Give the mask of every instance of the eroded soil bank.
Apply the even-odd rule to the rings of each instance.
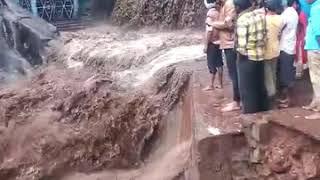
[[[276,123],[269,122],[260,124],[256,123],[243,134],[228,134],[204,139],[199,141],[198,148],[200,156],[200,160],[198,166],[201,180],[219,179],[226,180],[242,179],[255,180],[299,180],[320,179],[320,169],[320,142],[300,132],[280,125]]]
[[[311,101],[312,91],[307,73],[305,79],[296,82],[293,94],[294,107],[286,109],[272,111],[259,114],[246,116],[240,115],[240,112],[224,113],[220,111],[222,105],[228,102],[232,98],[231,85],[228,81],[224,81],[225,91],[216,90],[213,92],[206,92],[201,90],[209,83],[210,79],[206,71],[205,62],[199,62],[198,65],[194,65],[193,81],[193,96],[195,116],[194,123],[197,150],[199,154],[199,159],[198,168],[201,180],[221,179],[224,180],[239,179],[260,180],[279,180],[296,179],[300,180],[313,179],[319,179],[318,168],[319,170],[319,163],[317,159],[319,155],[319,151],[318,147],[320,134],[319,131],[319,121],[304,120],[304,116],[308,115],[313,112],[304,111],[301,107]],[[306,156],[310,156],[310,161],[306,161]]]

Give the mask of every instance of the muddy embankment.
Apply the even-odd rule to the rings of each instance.
[[[91,178],[108,177],[128,179],[132,178],[139,179],[172,179],[180,175],[188,164],[190,156],[191,138],[191,115],[186,116],[185,112],[191,112],[191,102],[187,92],[192,71],[188,68],[173,65],[179,62],[191,62],[203,57],[199,43],[202,37],[197,34],[189,33],[193,40],[188,42],[185,37],[179,33],[138,33],[113,31],[111,27],[102,27],[73,33],[63,34],[61,44],[53,50],[48,59],[50,65],[36,71],[32,79],[9,86],[0,90],[0,121],[1,125],[0,170],[0,179],[70,179],[80,177]],[[137,169],[120,173],[116,171],[101,171],[105,173],[88,176],[74,173],[88,173],[115,168]],[[170,161],[176,158],[175,165]],[[173,147],[182,143],[177,149]],[[190,119],[185,121],[181,119]]]
[[[320,178],[320,171],[319,141],[299,131],[270,122],[268,123],[261,119],[256,119],[255,123],[244,129],[244,134],[227,134],[203,139],[198,142],[198,150],[200,157],[198,167],[201,180],[219,179],[224,180],[235,180],[240,179],[257,180],[315,180]]]

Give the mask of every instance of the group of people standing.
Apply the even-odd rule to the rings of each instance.
[[[300,77],[302,70],[300,67],[308,61],[311,79],[314,90],[314,98],[312,103],[304,108],[310,110],[316,111],[316,113],[306,118],[311,119],[320,119],[320,75],[320,19],[320,4],[320,0],[267,0],[263,1],[253,0],[205,0],[205,4],[208,9],[206,21],[206,36],[204,52],[207,53],[208,67],[212,77],[211,84],[203,90],[212,90],[215,88],[223,88],[223,56],[225,57],[226,63],[233,88],[233,102],[227,105],[221,110],[224,112],[241,109],[244,114],[270,110],[276,106],[280,108],[287,108],[290,103],[290,98],[289,93],[293,86],[296,76]],[[215,84],[215,77],[217,73],[219,79],[217,87]],[[297,68],[294,64],[298,64]]]

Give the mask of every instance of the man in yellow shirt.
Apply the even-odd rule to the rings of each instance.
[[[277,14],[277,9],[281,6],[280,1],[274,0],[267,0],[266,2],[265,0],[266,16],[266,26],[267,32],[266,37],[266,41],[264,57],[264,67],[265,85],[270,102],[273,105],[275,101],[277,82],[277,63],[280,53],[280,40],[281,32],[283,28],[283,22],[281,17],[282,16]]]

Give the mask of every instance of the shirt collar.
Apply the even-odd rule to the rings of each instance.
[[[239,12],[238,18],[239,18],[243,15],[249,12],[253,11],[253,8],[251,7],[245,10],[240,13]]]

